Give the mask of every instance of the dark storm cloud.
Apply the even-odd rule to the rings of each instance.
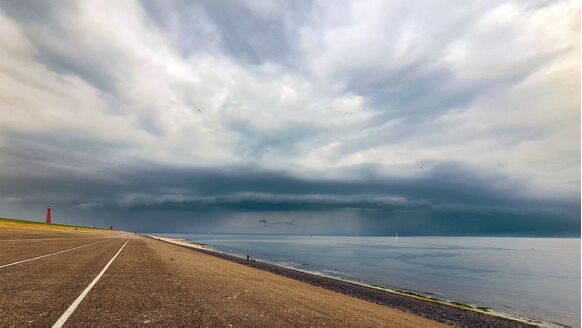
[[[266,226],[281,225],[292,225],[295,223],[292,221],[271,221],[264,219],[263,219],[256,221]]]
[[[264,213],[272,218],[257,220],[265,227],[277,228],[282,225],[292,225],[294,221],[284,218],[299,213],[310,213],[323,218],[323,222],[305,226],[305,231],[321,231],[323,225],[331,233],[337,232],[334,228],[334,219],[329,213],[347,211],[360,218],[365,227],[358,231],[364,234],[388,234],[396,230],[406,234],[516,234],[549,235],[574,233],[579,217],[571,210],[578,206],[575,201],[563,203],[525,199],[519,196],[519,185],[509,190],[496,190],[490,186],[503,178],[470,171],[448,163],[443,163],[420,179],[388,179],[376,177],[354,181],[331,181],[293,177],[281,172],[258,171],[247,168],[237,168],[221,170],[183,169],[174,168],[140,169],[115,174],[108,180],[94,180],[70,178],[46,179],[20,177],[16,179],[2,178],[1,185],[12,186],[3,192],[13,199],[27,199],[27,203],[51,203],[61,211],[79,217],[107,217],[104,223],[111,224],[111,219],[123,216],[147,218],[156,221],[147,223],[151,230],[161,229],[174,230],[175,225],[161,218],[168,215],[177,219],[181,225],[195,230],[201,226],[212,226],[235,213],[248,213],[260,218]],[[129,229],[140,229],[135,219],[114,224]],[[253,228],[248,220],[238,225]]]

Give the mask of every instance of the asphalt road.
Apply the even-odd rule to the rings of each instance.
[[[394,309],[353,298],[287,278],[141,236],[135,236],[118,252],[131,235],[116,233],[69,233],[35,232],[34,239],[24,233],[0,233],[0,327],[51,327],[80,296],[85,295],[64,323],[64,327],[131,327],[140,326],[163,327],[413,327],[443,326],[442,324]],[[87,246],[6,267],[1,266],[14,262],[53,253],[88,244]],[[109,268],[99,276],[109,262]]]

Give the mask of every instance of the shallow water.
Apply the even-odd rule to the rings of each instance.
[[[158,234],[208,244],[220,250],[242,256],[248,253],[259,259],[295,268],[387,287],[424,293],[448,300],[459,301],[509,313],[567,325],[580,327],[580,239],[562,238],[500,238],[478,237],[402,237],[286,236],[203,234]]]

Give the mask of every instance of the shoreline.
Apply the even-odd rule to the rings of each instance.
[[[490,310],[482,310],[467,304],[447,302],[447,301],[411,292],[371,285],[367,283],[344,279],[287,267],[272,263],[260,261],[250,262],[243,258],[220,251],[205,244],[152,235],[143,235],[154,239],[220,258],[243,265],[282,276],[342,294],[417,315],[440,322],[460,326],[485,326],[508,327],[549,327],[554,325],[537,320],[515,316]]]

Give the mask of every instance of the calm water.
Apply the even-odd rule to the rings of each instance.
[[[259,259],[291,267],[398,289],[402,289],[434,295],[440,298],[459,301],[487,307],[505,312],[573,326],[580,326],[580,239],[544,238],[510,238],[388,237],[272,236],[203,234],[163,234],[170,237],[205,243],[223,251],[242,256],[249,253]]]

